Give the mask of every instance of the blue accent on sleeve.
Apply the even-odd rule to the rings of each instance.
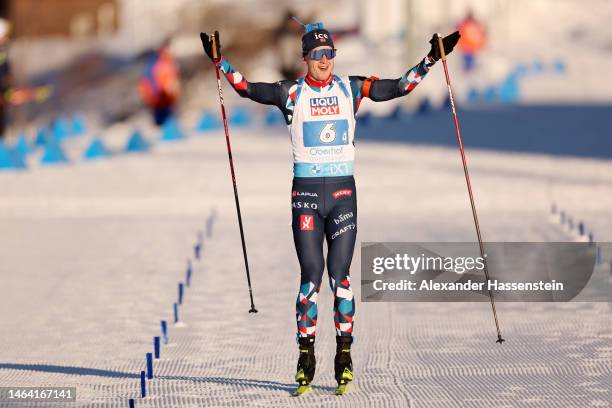
[[[359,104],[359,100],[363,98],[362,92],[361,88],[362,88],[361,84],[362,86],[361,80],[354,78],[349,77],[350,87],[352,92],[353,98],[353,110],[354,114],[356,114],[358,110]]]
[[[293,106],[296,106],[299,98],[301,94],[302,90],[302,86],[304,82],[304,77],[300,77],[297,84],[296,96],[294,101],[293,102]]]
[[[222,72],[223,72],[226,74],[231,72],[235,72],[235,70],[228,60],[222,57],[222,58],[218,63],[218,65]]]

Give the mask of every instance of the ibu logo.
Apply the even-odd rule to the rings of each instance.
[[[326,97],[310,98],[310,102],[311,114],[313,116],[334,115],[339,114],[338,96],[332,96],[330,97]]]

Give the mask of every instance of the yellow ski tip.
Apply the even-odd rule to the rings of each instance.
[[[301,385],[297,387],[297,389],[291,395],[295,397],[303,395],[312,391],[312,387],[309,385]]]

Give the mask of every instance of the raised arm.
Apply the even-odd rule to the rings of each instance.
[[[277,106],[282,112],[287,123],[290,123],[292,111],[292,107],[288,103],[291,88],[295,85],[295,81],[280,81],[272,83],[256,82],[250,82],[239,72],[231,65],[227,58],[221,55],[220,46],[218,40],[214,45],[210,36],[205,33],[201,33],[200,35],[205,52],[211,60],[223,73],[230,84],[241,97],[248,98],[258,103]],[[216,46],[215,50],[212,49]]]
[[[376,102],[385,101],[406,95],[412,91],[424,78],[436,61],[440,59],[440,52],[437,41],[430,40],[431,48],[430,52],[417,64],[405,73],[401,78],[393,79],[380,79],[376,77],[367,78],[359,76],[353,76],[349,77],[354,97],[354,112],[356,113],[363,98],[367,97]],[[444,38],[444,45],[446,53],[450,53],[460,38],[459,32],[456,32]]]
[[[286,100],[288,94],[282,81],[272,83],[256,82],[250,82],[239,72],[235,69],[225,57],[221,57],[221,59],[215,63],[223,73],[230,84],[238,94],[242,97],[248,98],[259,103],[269,105],[280,105],[282,101]]]

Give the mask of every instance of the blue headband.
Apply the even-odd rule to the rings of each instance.
[[[324,29],[323,23],[321,22],[306,24],[303,23],[298,19],[295,16],[291,18],[293,19],[297,22],[303,27],[304,27],[305,33],[307,33],[316,30]]]

